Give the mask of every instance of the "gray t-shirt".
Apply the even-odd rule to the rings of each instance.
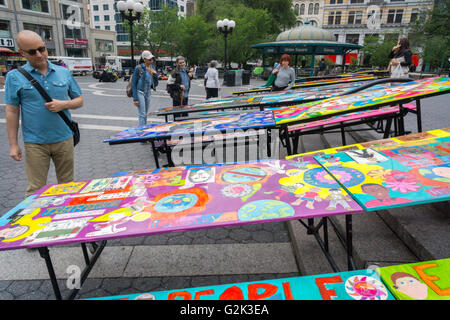
[[[278,73],[275,81],[274,84],[277,87],[284,87],[288,86],[291,87],[294,83],[295,85],[295,72],[293,68],[291,67],[287,68],[281,67]],[[291,84],[288,83],[291,82]]]

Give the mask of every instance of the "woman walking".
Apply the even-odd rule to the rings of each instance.
[[[142,52],[141,59],[139,63],[135,68],[133,75],[132,82],[132,86],[133,100],[134,104],[138,107],[138,125],[143,125],[147,124],[147,115],[150,108],[151,88],[156,88],[158,80],[156,71],[153,65],[155,58],[150,51],[146,50]]]
[[[218,92],[220,87],[219,76],[218,70],[216,69],[217,63],[218,62],[214,60],[210,62],[209,67],[207,71],[204,76],[206,80],[205,82],[206,94],[206,99],[209,99],[213,97],[218,97]]]

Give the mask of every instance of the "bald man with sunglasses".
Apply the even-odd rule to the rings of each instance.
[[[10,152],[10,157],[18,162],[22,160],[22,151],[18,142],[19,118],[21,122],[25,153],[25,165],[28,184],[26,192],[27,197],[46,184],[50,162],[53,161],[55,168],[58,183],[65,183],[73,181],[74,175],[74,155],[73,132],[58,114],[61,110],[71,121],[70,110],[82,107],[83,101],[81,89],[67,69],[53,64],[48,59],[48,53],[42,38],[33,31],[23,30],[16,35],[16,42],[19,47],[19,52],[26,58],[27,62],[23,67],[42,87],[53,100],[47,103],[37,90],[26,77],[17,70],[8,71],[5,84],[6,123],[9,140]]]

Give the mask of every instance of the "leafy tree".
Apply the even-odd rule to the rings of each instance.
[[[382,67],[387,67],[389,63],[390,59],[387,57],[392,49],[392,47],[396,45],[396,41],[392,40],[386,39],[380,43],[379,37],[370,36],[366,36],[364,40],[364,47],[362,51],[365,57],[369,57],[369,63],[371,66]]]
[[[241,6],[234,9],[233,14],[237,26],[230,38],[229,45],[229,54],[230,60],[238,63],[242,66],[247,61],[257,57],[261,53],[251,47],[252,44],[273,40],[270,37],[270,26],[264,23],[270,19],[269,13],[264,9],[249,9],[243,10],[244,6]]]
[[[207,41],[210,36],[210,26],[205,22],[201,16],[196,15],[180,19],[180,25],[177,32],[176,39],[176,52],[185,57],[190,64],[200,64],[201,60],[207,47]]]
[[[448,59],[450,56],[450,34],[447,32],[450,24],[450,0],[444,0],[440,1],[435,1],[435,7],[428,13],[429,19],[426,19],[426,16],[422,17],[415,22],[409,35],[410,40],[414,46],[418,48],[417,52],[424,59],[424,65],[428,64],[433,68],[442,68],[448,65]]]
[[[139,23],[135,23],[133,27],[134,42],[137,49],[152,51],[154,54],[160,50],[164,50],[168,53],[173,53],[175,49],[174,47],[177,31],[179,26],[179,22],[176,8],[172,8],[164,5],[161,11],[153,11],[147,8],[142,14]],[[128,31],[129,29],[128,22],[124,23]]]

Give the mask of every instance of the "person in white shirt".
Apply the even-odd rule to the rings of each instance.
[[[217,63],[218,62],[214,60],[210,62],[209,67],[204,77],[205,77],[206,99],[209,99],[213,97],[218,97],[218,92],[220,87],[219,76],[218,70],[216,69]]]

